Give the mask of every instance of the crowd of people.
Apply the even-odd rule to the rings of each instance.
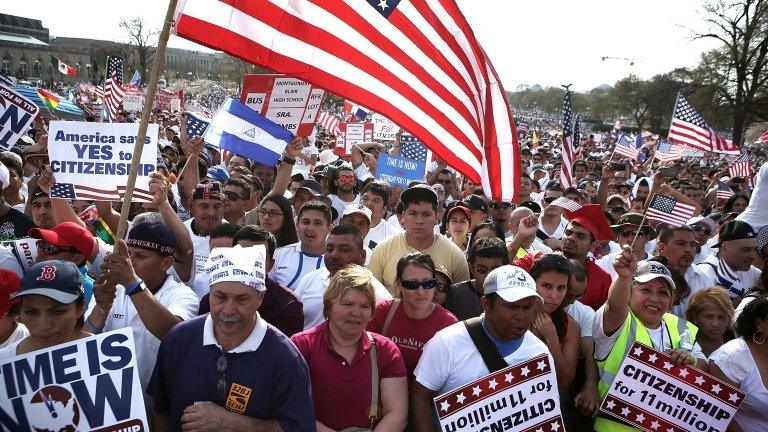
[[[762,154],[752,154],[753,178],[728,176],[728,160],[715,155],[658,164],[649,143],[645,162],[612,158],[609,141],[583,137],[573,168],[573,185],[560,184],[558,142],[521,140],[520,194],[514,202],[492,200],[474,183],[439,158],[428,165],[424,178],[402,189],[375,178],[379,153],[398,153],[398,147],[372,142],[353,147],[350,155],[339,156],[330,145],[296,136],[273,167],[222,150],[187,132],[185,116],[157,111],[152,119],[159,124],[162,162],[150,178],[151,204],[51,198],[55,177],[45,163],[46,125],[42,120],[12,150],[0,153],[0,236],[10,247],[0,247],[0,361],[107,331],[129,327],[134,335],[138,371],[152,430],[229,431],[437,431],[434,398],[503,368],[545,354],[553,365],[565,430],[634,430],[598,410],[631,344],[638,342],[667,353],[674,363],[701,369],[746,392],[746,398],[730,426],[729,431],[768,431],[768,170]],[[644,213],[656,193],[695,207],[693,218],[679,226],[649,220]],[[28,238],[37,242],[37,262],[26,270],[11,251],[13,242]],[[126,238],[113,238],[124,205],[131,206]],[[562,206],[561,196],[576,205]]]

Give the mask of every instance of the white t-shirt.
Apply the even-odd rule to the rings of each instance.
[[[0,341],[0,349],[4,348],[10,345],[22,340],[30,334],[28,330],[24,324],[18,323],[17,322],[16,327],[7,340],[4,341]]]
[[[305,275],[298,284],[295,291],[302,299],[304,318],[304,331],[323,322],[324,318],[322,313],[323,307],[323,295],[330,281],[330,271],[324,266]],[[374,288],[376,301],[391,300],[392,296],[383,284],[379,281],[366,269],[370,275],[370,281]]]
[[[593,337],[592,331],[596,312],[590,307],[585,305],[577,300],[574,303],[566,307],[566,312],[580,325],[581,331],[581,337]]]
[[[384,239],[392,235],[403,231],[399,224],[399,223],[395,226],[383,219],[375,227],[371,227],[364,240],[364,244],[372,250]]]
[[[734,417],[734,421],[740,426],[743,431],[768,431],[768,423],[766,415],[768,411],[768,390],[763,383],[760,371],[749,348],[743,338],[737,338],[726,343],[710,355],[710,361],[716,364],[722,371],[727,378],[737,383],[739,388],[746,393],[746,397]]]
[[[274,255],[274,265],[272,269],[269,273],[269,278],[278,283],[292,290],[296,288],[301,279],[310,272],[319,268],[324,267],[323,255],[318,255],[306,253],[301,251],[300,242],[296,242],[276,249]]]
[[[317,147],[313,145],[309,145],[304,147],[301,151],[303,155],[309,158],[319,155],[319,151]],[[309,164],[304,160],[300,158],[296,158],[295,166],[300,167],[305,171],[308,171]]]
[[[160,344],[160,340],[147,329],[129,296],[125,295],[125,290],[123,286],[117,285],[116,297],[107,317],[103,331],[104,332],[128,327],[132,329],[137,353],[137,365],[142,389],[146,388],[154,368]],[[169,275],[154,296],[169,312],[183,320],[187,320],[196,316],[198,311],[199,301],[194,292],[185,284],[176,281]],[[92,299],[85,316],[89,316],[96,304],[95,299]]]
[[[551,238],[562,239],[565,229],[568,224],[568,220],[560,216],[560,220],[559,224],[552,233],[548,233],[544,227],[541,219],[539,219],[539,229],[543,232],[550,236]]]
[[[603,317],[606,306],[605,304],[597,310],[594,321],[592,332],[595,342],[595,350],[594,355],[596,359],[605,359],[609,354],[625,325],[630,325],[626,322],[620,327],[610,336],[606,335],[603,325]],[[671,349],[671,337],[666,327],[663,323],[657,329],[650,329],[646,327],[654,349],[664,352]],[[691,353],[699,359],[706,360],[706,356],[703,353],[697,341],[693,346]]]
[[[393,213],[387,220],[387,221],[391,226],[396,227],[400,227],[401,231],[404,231],[404,229],[400,223],[398,217],[396,213]]]
[[[356,194],[353,200],[348,202],[341,199],[335,194],[330,194],[329,197],[331,200],[332,206],[337,210],[338,214],[338,218],[333,222],[336,222],[342,217],[344,209],[350,204],[358,204],[360,200],[360,196]]]
[[[4,246],[0,246],[0,269],[8,270],[16,274],[21,278],[23,278],[24,274],[23,270],[19,262],[16,258],[13,252]]]
[[[414,372],[417,381],[423,386],[440,394],[448,392],[489,374],[489,371],[468,332],[464,323],[460,321],[439,331],[423,348],[423,353]],[[550,364],[555,365],[546,345],[530,332],[526,331],[524,338],[519,348],[505,358],[507,364],[514,365],[544,353],[548,355]]]
[[[191,227],[194,218],[184,221],[184,225],[187,229],[190,235],[193,244],[194,256],[194,260],[193,275],[201,274],[205,274],[205,264],[210,253],[210,243],[209,245],[210,236],[200,236],[194,233]]]

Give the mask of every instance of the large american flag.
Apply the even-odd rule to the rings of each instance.
[[[562,141],[562,161],[560,173],[560,181],[563,188],[571,187],[573,183],[572,173],[574,156],[573,139],[573,126],[571,117],[572,113],[571,100],[571,93],[566,85],[563,106],[562,126],[563,130]]]
[[[324,111],[319,113],[316,119],[316,123],[323,127],[327,132],[335,136],[339,136],[341,133],[339,126],[339,119],[334,115]]]
[[[751,178],[752,174],[752,171],[750,163],[750,159],[748,155],[744,153],[734,160],[728,167],[729,175],[732,177],[736,177]]]
[[[103,101],[108,111],[109,121],[115,121],[123,99],[125,95],[125,89],[120,85],[114,72],[109,76],[105,82],[104,89],[104,94]]]
[[[428,148],[415,136],[403,133],[400,139],[399,146],[399,155],[406,158],[427,162],[428,156]]]
[[[119,201],[123,200],[125,193],[125,186],[119,186],[115,189],[104,189],[66,183],[56,183],[51,188],[50,198],[60,198],[72,200],[80,199],[102,201]],[[146,189],[135,188],[133,194],[132,200],[139,202],[152,202],[152,194]]]
[[[614,153],[621,155],[628,158],[632,160],[638,160],[639,152],[635,144],[634,140],[630,139],[626,134],[622,134],[616,144],[614,149]]]
[[[678,94],[668,135],[669,140],[698,149],[706,151],[727,154],[740,154],[739,148],[729,141],[722,138],[707,124],[701,115],[682,95]]]
[[[454,0],[423,0],[311,1],[189,0],[178,4],[174,28],[177,35],[225,52],[249,62],[318,85],[351,101],[361,103],[390,119],[419,138],[442,159],[474,181],[482,183],[487,195],[495,200],[516,201],[520,177],[519,150],[515,128],[504,90],[493,67]]]
[[[684,146],[674,143],[668,140],[659,140],[656,146],[654,154],[654,158],[662,162],[666,162],[675,161],[681,159],[683,155]]]
[[[673,226],[678,227],[686,224],[691,218],[695,211],[695,207],[684,203],[679,202],[673,197],[663,195],[655,194],[652,199],[650,204],[646,212],[646,217],[649,219],[667,223]]]

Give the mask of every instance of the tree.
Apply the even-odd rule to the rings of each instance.
[[[125,29],[129,37],[129,42],[138,59],[139,65],[139,69],[141,76],[141,82],[146,82],[146,78],[145,74],[148,70],[148,66],[151,58],[154,54],[155,50],[154,45],[151,41],[159,34],[159,30],[151,30],[147,29],[143,19],[139,17],[121,20],[119,24],[121,28]]]
[[[706,21],[710,27],[708,33],[696,33],[696,38],[717,40],[723,43],[721,47],[702,55],[702,60],[696,72],[702,83],[714,87],[716,101],[728,107],[732,114],[732,137],[735,143],[742,143],[746,124],[757,119],[768,120],[768,89],[768,10],[768,0],[718,0],[709,2],[704,6]]]
[[[648,81],[640,80],[637,76],[631,75],[618,81],[615,85],[611,93],[614,106],[622,113],[628,113],[635,122],[637,128],[642,132],[648,119],[650,109],[649,86]]]

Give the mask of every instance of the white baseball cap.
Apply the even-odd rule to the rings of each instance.
[[[530,275],[523,269],[519,267],[511,265],[504,265],[493,270],[488,274],[483,284],[484,294],[497,293],[505,302],[515,302],[530,297],[534,297],[543,303],[542,297],[536,292],[536,283]]]
[[[362,214],[362,215],[366,216],[370,224],[372,217],[372,211],[366,206],[362,204],[350,204],[345,207],[343,212],[342,217],[356,213]]]
[[[700,222],[704,223],[705,224],[713,231],[717,230],[717,226],[715,222],[711,219],[707,217],[699,216],[698,216],[691,218],[686,224],[687,226],[691,226]]]

